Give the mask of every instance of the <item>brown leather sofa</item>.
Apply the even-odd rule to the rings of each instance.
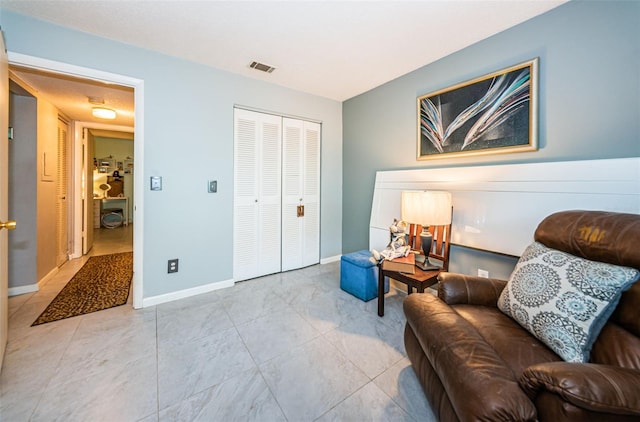
[[[435,414],[440,421],[565,421],[640,421],[640,280],[626,291],[591,349],[589,363],[567,363],[495,306],[506,281],[442,272],[438,285],[438,298],[430,294],[412,294],[405,299],[404,310],[407,320],[405,331],[405,347],[409,358]],[[587,259],[640,269],[640,215],[585,211],[568,211],[551,215],[541,222],[535,233],[535,240],[549,247]],[[596,227],[607,234],[585,233],[584,227]],[[595,234],[601,242],[593,242]]]

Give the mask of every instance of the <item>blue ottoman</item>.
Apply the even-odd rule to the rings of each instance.
[[[376,265],[370,261],[371,253],[365,250],[350,253],[341,257],[340,276],[340,288],[364,301],[368,301],[378,296],[378,269]],[[385,293],[389,292],[389,283],[387,278],[385,281]]]

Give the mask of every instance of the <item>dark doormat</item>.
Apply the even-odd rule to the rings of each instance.
[[[125,252],[91,257],[59,293],[32,325],[33,326],[101,310],[125,304],[128,298],[133,272],[133,252]]]

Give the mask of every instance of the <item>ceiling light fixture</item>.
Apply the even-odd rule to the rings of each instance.
[[[111,120],[116,118],[116,113],[114,110],[102,107],[94,107],[92,110],[92,115],[97,118],[105,119],[109,119]]]

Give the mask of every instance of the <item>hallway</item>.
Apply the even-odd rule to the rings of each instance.
[[[17,311],[21,309],[20,316],[26,320],[36,313],[34,320],[46,307],[74,275],[86,262],[92,256],[133,251],[133,224],[126,225],[113,229],[100,228],[94,230],[94,244],[88,254],[80,258],[69,260],[60,267],[58,272],[40,287],[40,291],[9,297],[9,339],[11,340],[13,332],[25,328],[24,324],[13,319]],[[129,307],[131,303],[131,293],[128,302]],[[25,325],[29,327],[31,323]]]
[[[89,252],[88,256],[94,256],[107,254],[133,251],[133,224],[129,224],[129,225],[111,229],[104,228],[94,229],[94,243],[92,248]]]

